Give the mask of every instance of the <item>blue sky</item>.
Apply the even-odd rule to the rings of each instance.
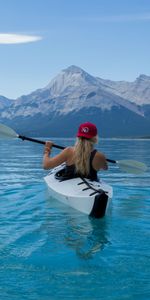
[[[77,65],[92,75],[107,79],[133,81],[141,74],[150,75],[150,65],[149,61],[150,51],[150,0],[84,0],[21,0],[3,0],[0,4],[0,94],[9,98],[16,98],[24,94],[28,94],[37,89],[46,86],[54,76],[64,69],[71,65]]]

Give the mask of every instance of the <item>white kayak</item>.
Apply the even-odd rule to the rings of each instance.
[[[60,177],[57,176],[61,171],[64,167],[64,165],[54,168],[50,172],[44,179],[48,186],[51,196],[63,203],[75,209],[92,217],[99,218],[104,216],[108,208],[110,200],[113,194],[113,190],[111,186],[106,183],[102,181],[98,182],[94,181],[91,181],[87,179],[78,177],[76,178],[64,180]]]

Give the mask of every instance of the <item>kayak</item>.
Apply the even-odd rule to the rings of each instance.
[[[92,217],[99,218],[103,217],[106,213],[109,206],[110,201],[113,195],[113,190],[111,186],[106,183],[102,181],[97,182],[81,177],[74,178],[70,179],[65,179],[58,176],[64,168],[64,165],[61,165],[49,171],[51,172],[46,176],[44,178],[50,192],[50,195],[55,199],[79,211]]]

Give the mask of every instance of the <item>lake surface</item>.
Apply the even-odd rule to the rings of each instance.
[[[101,178],[113,186],[114,194],[108,215],[100,220],[95,220],[60,203],[50,197],[43,178],[48,173],[42,169],[43,146],[18,140],[0,140],[0,264],[0,300],[26,300],[75,299],[146,300],[150,299],[150,286],[149,282],[150,266],[150,231],[149,227],[150,215],[150,140],[106,140],[102,139],[98,146],[107,157],[115,160],[128,159],[133,159],[144,162],[149,166],[146,173],[138,175],[133,175],[122,172],[117,166],[111,165],[109,170],[100,174]],[[74,143],[69,139],[55,139],[55,143],[65,146]],[[59,153],[57,149],[53,149],[53,154]]]

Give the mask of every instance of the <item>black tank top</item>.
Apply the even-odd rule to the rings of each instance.
[[[92,162],[97,151],[96,149],[91,152],[90,161],[90,171],[88,176],[85,176],[87,178],[93,181],[98,181],[97,171],[93,168],[92,163]],[[71,178],[79,176],[80,175],[76,174],[75,167],[74,163],[73,165],[67,166],[65,168],[65,176],[68,176],[66,177]],[[84,174],[79,174],[82,175],[84,177]]]

